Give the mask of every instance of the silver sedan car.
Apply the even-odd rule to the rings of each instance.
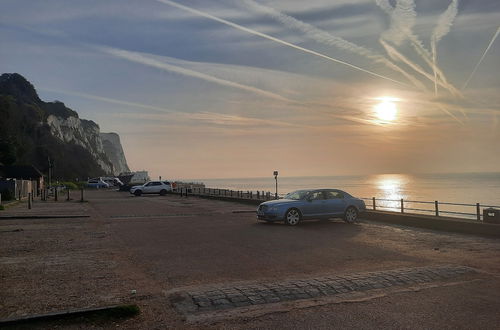
[[[311,190],[299,190],[289,193],[282,199],[264,202],[260,204],[257,210],[257,216],[259,220],[274,221],[283,221],[287,224],[292,226],[297,225],[302,219],[321,218],[342,218],[348,223],[354,223],[358,218],[359,213],[364,212],[366,208],[364,201],[349,194],[343,191],[335,189],[313,189]]]

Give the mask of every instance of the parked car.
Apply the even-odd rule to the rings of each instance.
[[[87,187],[92,188],[109,188],[109,184],[102,180],[102,178],[92,178],[94,179],[89,179],[86,185]]]
[[[114,177],[103,177],[102,180],[107,183],[111,186],[117,186],[119,187],[123,185],[122,181],[118,178]]]
[[[159,194],[163,196],[164,195],[172,191],[172,187],[170,182],[166,181],[151,181],[144,184],[145,185],[134,186],[130,189],[130,193],[136,195],[136,196],[140,196],[143,194]]]
[[[354,223],[358,218],[359,213],[364,212],[366,208],[364,201],[358,198],[352,196],[346,192],[335,189],[314,189],[312,190],[299,190],[289,193],[282,199],[274,200],[261,203],[257,210],[257,216],[259,220],[274,221],[283,221],[287,224],[292,226],[297,225],[302,219],[321,218],[342,218],[348,223]]]

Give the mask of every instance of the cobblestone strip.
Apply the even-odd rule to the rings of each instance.
[[[464,266],[455,266],[446,265],[429,267],[409,268],[372,272],[327,276],[315,278],[288,280],[277,282],[229,285],[206,288],[198,290],[194,289],[182,292],[182,300],[172,300],[173,304],[181,311],[193,313],[229,309],[246,306],[322,297],[351,292],[386,288],[396,286],[411,285],[449,279],[468,273],[475,273],[474,269]]]

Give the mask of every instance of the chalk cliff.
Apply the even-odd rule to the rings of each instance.
[[[119,135],[115,133],[100,133],[100,137],[104,148],[104,151],[108,158],[112,162],[114,169],[114,174],[117,175],[124,172],[129,172],[130,170],[127,164],[124,152],[121,143]]]
[[[83,178],[108,174],[117,174],[128,169],[119,137],[116,133],[111,133],[112,139],[105,134],[106,138],[104,142],[98,125],[92,121],[80,119],[78,113],[68,108],[61,102],[44,102],[39,98],[33,85],[20,75],[14,74],[1,74],[0,80],[0,163],[9,164],[31,164],[46,172],[49,158],[54,165],[54,178],[73,179],[77,177]]]

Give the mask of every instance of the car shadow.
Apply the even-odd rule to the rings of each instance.
[[[271,222],[263,221],[257,221],[253,226],[268,227],[297,229],[308,230],[321,230],[327,228],[333,228],[337,229],[341,228],[346,230],[350,229],[359,230],[361,222],[356,222],[352,224],[347,223],[341,219],[337,218],[327,219],[314,219],[302,221],[296,226],[291,226],[287,225],[282,221]]]

